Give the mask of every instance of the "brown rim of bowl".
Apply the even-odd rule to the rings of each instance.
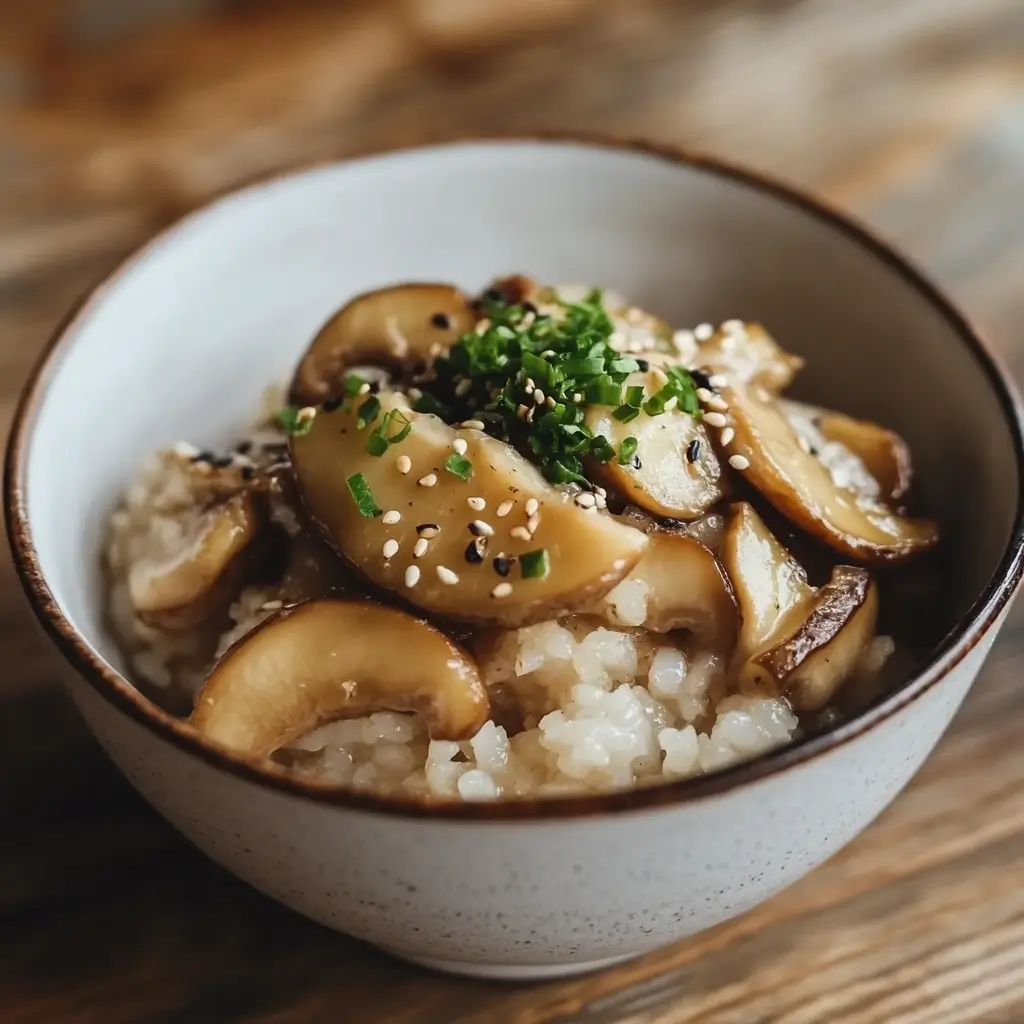
[[[640,812],[714,797],[792,769],[849,742],[882,723],[938,684],[969,654],[1006,607],[1024,573],[1024,494],[1019,498],[1011,538],[998,568],[977,600],[935,650],[924,669],[881,702],[835,727],[711,775],[612,793],[480,803],[436,802],[367,794],[299,779],[283,770],[254,763],[208,744],[184,723],[158,708],[122,679],[93,652],[58,607],[42,575],[27,518],[24,487],[27,442],[50,375],[73,340],[76,325],[119,278],[188,219],[203,212],[226,195],[328,165],[449,145],[547,144],[632,153],[728,179],[816,218],[877,258],[942,314],[975,358],[993,389],[1014,439],[1018,473],[1024,479],[1024,410],[1005,369],[966,317],[944,293],[910,261],[848,215],[787,184],[735,164],[661,144],[576,133],[537,133],[524,135],[449,138],[363,154],[340,161],[328,160],[259,177],[227,190],[167,226],[127,257],[105,280],[81,298],[60,323],[29,376],[16,409],[7,448],[3,487],[6,526],[16,571],[36,618],[70,663],[99,697],[160,737],[247,782],[321,803],[406,817],[518,821],[591,816],[612,812]]]

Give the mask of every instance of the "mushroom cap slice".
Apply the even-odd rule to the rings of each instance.
[[[781,408],[764,389],[749,387],[732,378],[718,391],[729,407],[729,415],[736,434],[728,447],[728,454],[742,456],[750,463],[742,474],[759,492],[793,523],[844,555],[870,564],[902,561],[936,545],[939,532],[933,521],[903,517],[882,504],[867,501],[853,491],[836,485],[828,469],[804,448]]]
[[[879,604],[877,587],[864,568],[838,566],[833,570],[832,579],[818,590],[803,614],[795,631],[774,646],[760,652],[748,662],[741,674],[741,686],[761,692],[768,691],[785,695],[797,711],[815,711],[823,709],[832,699],[838,689],[853,673],[861,656],[875,634]]]
[[[252,493],[239,493],[202,511],[187,507],[174,517],[156,517],[150,528],[150,550],[133,564],[128,576],[128,590],[134,608],[141,619],[154,627],[171,631],[188,630],[211,616],[227,604],[240,583],[244,568],[243,554],[260,531],[264,518]]]
[[[759,385],[773,392],[781,391],[789,385],[804,364],[803,359],[782,349],[761,324],[747,323],[732,329],[721,328],[707,341],[699,346],[695,359],[697,364],[719,367],[741,381]]]
[[[344,377],[353,367],[380,366],[408,374],[420,370],[474,327],[476,316],[467,297],[449,284],[418,283],[391,286],[357,296],[331,317],[320,329],[297,367],[290,390],[292,401],[302,405],[315,405],[336,394],[341,394]]]
[[[746,660],[774,644],[779,637],[787,634],[786,625],[794,611],[799,613],[810,604],[814,593],[804,570],[771,532],[750,504],[743,502],[732,507],[722,538],[721,556],[739,607],[741,625],[739,632],[737,654],[740,659]]]
[[[650,631],[661,633],[682,629],[692,632],[702,643],[717,650],[730,650],[735,642],[739,625],[738,607],[732,588],[719,563],[710,550],[697,539],[680,530],[656,530],[649,534],[650,546],[627,579],[642,581],[646,587],[646,618],[643,624]]]
[[[358,430],[356,409],[317,413],[309,433],[291,438],[293,466],[304,504],[342,556],[375,584],[395,592],[428,612],[465,622],[517,627],[583,608],[605,594],[631,570],[649,544],[645,535],[604,513],[577,507],[571,495],[550,485],[535,468],[509,446],[475,429],[453,429],[435,416],[413,412],[402,395],[386,391],[379,395],[382,416],[398,412],[408,420],[409,434],[377,458],[365,449],[370,428]],[[381,512],[398,512],[401,518],[362,515],[346,481],[360,473]],[[464,440],[472,475],[465,481],[445,467],[457,438]],[[550,571],[524,579],[518,557],[545,549]],[[395,462],[400,457],[412,465],[404,475]],[[510,500],[512,510],[499,517],[497,511]]]
[[[301,604],[272,616],[234,644],[215,665],[199,695],[189,722],[206,738],[243,755],[262,759],[325,721],[386,710],[424,714],[432,738],[456,740],[472,737],[489,717],[487,692],[472,659],[431,626],[401,611],[368,602],[326,598]]]
[[[606,464],[590,459],[588,474],[620,494],[624,499],[658,516],[684,520],[696,519],[722,497],[722,471],[705,429],[696,418],[678,409],[672,409],[654,417],[643,413],[627,424],[614,418],[612,407],[595,407],[587,409],[585,423],[594,434],[606,437],[617,452],[625,439],[631,436],[637,439],[636,457],[627,465],[621,465],[616,455]],[[644,384],[648,394],[655,393],[661,386],[651,373],[631,374],[628,385]],[[688,451],[696,454],[692,462],[688,456]]]

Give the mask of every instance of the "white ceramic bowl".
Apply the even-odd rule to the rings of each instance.
[[[257,888],[316,920],[428,965],[482,975],[528,977],[570,973],[636,955],[739,914],[795,881],[855,836],[893,799],[932,748],[971,685],[1002,623],[1023,567],[1021,412],[1010,385],[968,324],[939,292],[890,250],[840,216],[778,185],[719,164],[634,146],[537,140],[468,143],[412,150],[320,168],[246,188],[184,219],[133,256],[69,318],[25,391],[7,454],[6,508],[15,561],[35,612],[72,667],[70,692],[99,740],[135,786],[203,851]],[[470,288],[517,269],[546,280],[595,282],[615,289],[682,325],[740,317],[760,320],[810,360],[801,389],[823,403],[888,422],[910,439],[917,458],[927,508],[940,511],[947,534],[946,582],[957,620],[920,673],[876,706],[833,731],[715,776],[611,796],[516,804],[425,807],[326,790],[231,760],[141,697],[122,674],[124,662],[104,627],[99,547],[110,504],[147,452],[182,436],[213,445],[249,419],[263,385],[286,374],[320,321],[351,293],[402,279],[450,279]]]

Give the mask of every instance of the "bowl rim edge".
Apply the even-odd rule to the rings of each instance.
[[[929,658],[929,662],[882,701],[833,728],[709,775],[608,793],[526,798],[482,803],[381,796],[310,781],[232,754],[201,739],[185,722],[161,710],[104,663],[62,613],[41,572],[28,521],[25,493],[28,442],[50,378],[74,339],[75,328],[116,281],[193,217],[200,217],[225,198],[327,167],[460,145],[545,144],[643,156],[726,179],[797,209],[869,252],[940,313],[978,362],[1000,404],[1003,417],[1012,432],[1018,475],[1024,481],[1024,408],[1008,370],[978,329],[936,283],[900,251],[848,213],[795,186],[732,161],[663,143],[582,132],[530,132],[504,135],[456,135],[315,161],[240,181],[174,219],[134,249],[71,307],[52,332],[24,383],[13,416],[7,446],[3,483],[5,526],[16,572],[33,614],[63,656],[98,696],[164,741],[250,783],[320,804],[407,818],[524,822],[659,810],[723,796],[801,766],[855,740],[903,710],[947,677],[984,637],[1008,605],[1024,575],[1024,487],[1019,495],[1010,540],[994,573],[979,596]]]

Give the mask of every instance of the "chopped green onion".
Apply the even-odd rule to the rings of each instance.
[[[388,439],[380,432],[379,428],[371,433],[367,439],[366,449],[369,454],[379,457],[384,455],[389,447]]]
[[[580,358],[578,359],[570,359],[560,364],[560,368],[566,375],[576,377],[601,375],[605,372],[605,358]]]
[[[412,423],[402,410],[393,409],[386,414],[383,428],[389,444],[396,444],[404,440],[410,434],[412,427]],[[400,423],[401,426],[397,434],[390,434],[389,432],[393,423]]]
[[[623,404],[616,409],[613,413],[613,417],[620,422],[627,423],[637,418],[642,411],[638,408],[629,404]]]
[[[294,406],[287,406],[279,411],[275,418],[282,431],[289,436],[305,436],[312,428],[315,415],[300,416],[301,409]]]
[[[644,390],[643,386],[630,386],[626,388],[624,401],[628,405],[638,408],[642,405],[644,397]]]
[[[368,425],[374,422],[380,413],[381,407],[380,400],[375,396],[369,396],[359,409],[357,416],[357,426],[360,431]]]
[[[465,481],[471,478],[473,474],[473,470],[472,463],[463,456],[457,453],[454,453],[445,460],[444,466],[447,471]]]
[[[360,392],[362,386],[368,382],[358,374],[350,373],[344,378],[344,392],[347,397],[356,397]]]
[[[585,397],[587,404],[603,406],[617,406],[621,403],[622,393],[621,385],[613,384],[597,384],[586,388]]]
[[[629,358],[622,358],[610,362],[608,368],[609,372],[620,374],[627,374],[635,372],[640,369],[640,365],[635,359]]]
[[[615,454],[615,450],[607,438],[600,436],[596,436],[590,440],[590,454],[603,463],[608,462]]]
[[[360,514],[368,519],[381,515],[382,511],[378,506],[363,473],[357,473],[347,478],[346,482],[349,492],[353,499]]]
[[[620,444],[618,460],[619,464],[623,466],[629,465],[632,461],[637,451],[638,445],[638,439],[632,436],[628,436]]]
[[[547,549],[541,549],[525,553],[520,556],[519,561],[523,578],[546,578],[550,571],[550,559]]]

